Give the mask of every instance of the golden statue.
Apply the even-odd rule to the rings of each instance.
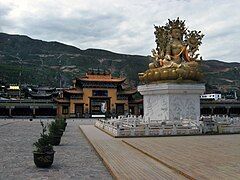
[[[187,81],[197,81],[201,79],[202,75],[199,69],[199,63],[202,58],[198,59],[199,54],[195,54],[201,44],[201,41],[204,35],[199,31],[189,31],[185,26],[185,21],[181,21],[178,17],[176,20],[168,20],[168,23],[164,26],[155,26],[155,30],[156,42],[157,46],[155,50],[153,48],[151,57],[152,61],[149,65],[149,70],[143,73],[139,73],[139,78],[141,82],[145,83],[149,83],[159,81]]]

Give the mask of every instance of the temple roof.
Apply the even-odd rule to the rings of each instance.
[[[90,68],[92,69],[89,69],[85,75],[86,76],[76,78],[76,80],[82,81],[85,82],[91,82],[89,81],[96,82],[106,82],[117,83],[121,83],[125,81],[127,79],[125,78],[112,77],[112,76],[109,70],[96,69]]]
[[[136,93],[138,91],[135,89],[131,90],[123,90],[116,93],[119,95],[131,95]]]
[[[54,101],[60,103],[69,103],[69,100],[65,99],[55,98]]]
[[[129,104],[143,104],[143,99],[139,99],[135,100],[131,100],[130,99]]]
[[[103,82],[114,82],[119,83],[124,82],[126,78],[116,78],[110,77],[112,78],[98,77],[82,77],[80,78],[76,78],[81,81],[86,81],[90,82],[88,81]]]
[[[33,90],[31,91],[40,92],[38,91],[52,92],[56,91],[56,88],[50,87],[30,87],[29,88]]]
[[[35,97],[51,97],[52,95],[53,94],[43,92],[39,92],[37,93],[33,92],[29,92],[30,96]]]
[[[80,89],[66,89],[63,91],[71,94],[83,94],[83,91]]]

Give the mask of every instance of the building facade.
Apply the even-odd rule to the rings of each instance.
[[[125,80],[125,78],[121,78],[113,77],[110,72],[106,70],[96,69],[89,69],[85,76],[77,78],[73,81],[73,88],[64,90],[60,98],[55,99],[57,106],[57,115],[61,116],[70,117],[101,117],[110,116],[125,115],[129,113],[129,101],[132,95],[136,93],[136,90],[127,90],[123,88],[123,83]],[[102,108],[104,104],[106,107],[106,113],[103,113]]]
[[[217,100],[222,98],[221,95],[222,94],[204,94],[200,96],[200,99],[203,100]]]

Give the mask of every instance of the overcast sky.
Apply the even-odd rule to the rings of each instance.
[[[200,48],[200,52],[204,59],[217,59],[228,62],[240,62],[240,0],[0,0],[0,32],[26,35],[32,38],[50,41],[57,41],[75,46],[81,49],[94,48],[106,49],[117,53],[147,55],[151,54],[151,49],[155,48],[154,29],[153,25],[165,25],[168,18],[173,19],[179,16],[181,20],[186,20],[186,26],[191,30],[201,30],[205,35],[202,46]]]

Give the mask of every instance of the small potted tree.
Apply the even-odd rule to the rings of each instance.
[[[41,121],[41,125],[43,129],[40,137],[37,142],[33,143],[35,149],[33,152],[34,158],[34,162],[37,167],[44,168],[49,168],[52,164],[54,159],[54,155],[55,151],[54,152],[53,147],[50,143],[50,139],[49,135],[46,134],[46,126]]]
[[[60,124],[60,128],[64,130],[64,132],[67,125],[66,118],[61,116],[57,116],[55,120],[56,122]]]
[[[49,133],[50,139],[50,143],[55,146],[60,144],[61,138],[63,134],[63,130],[60,129],[60,124],[57,122],[56,121],[52,121],[49,126]]]
[[[67,125],[66,118],[60,117],[59,117],[55,119],[56,122],[59,126],[61,132],[61,130],[65,131]]]
[[[62,126],[65,132],[65,130],[67,125],[66,118],[62,118],[61,120]]]

